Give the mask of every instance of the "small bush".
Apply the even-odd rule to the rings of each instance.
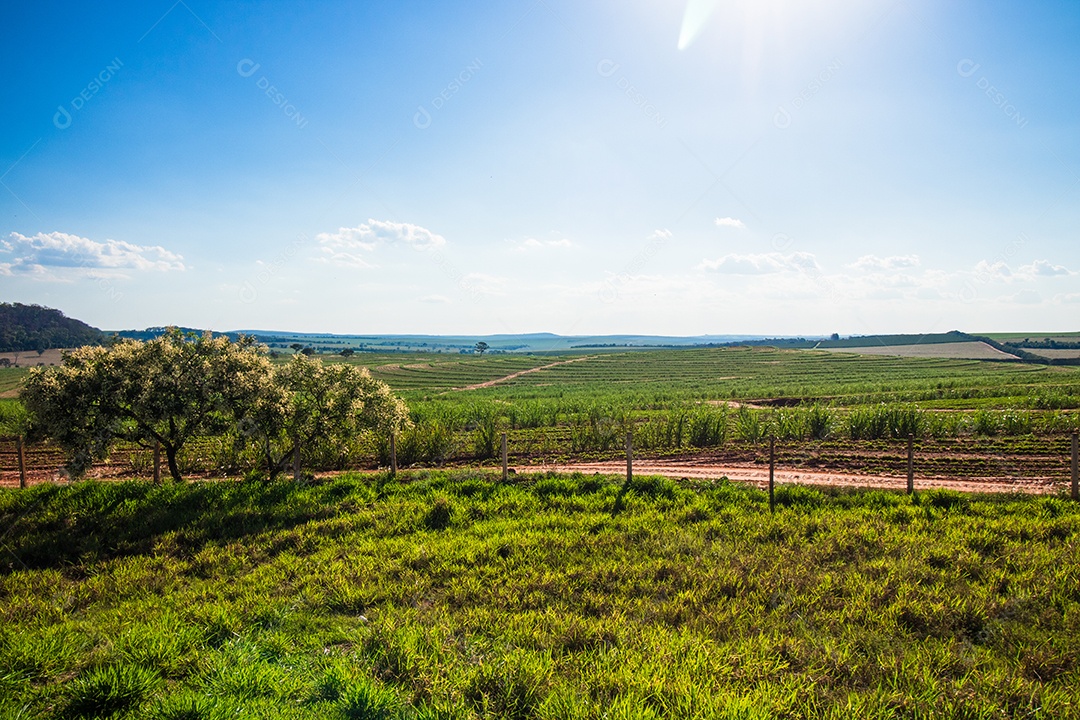
[[[945,489],[933,489],[916,494],[914,501],[918,504],[943,510],[966,509],[969,502],[968,498],[958,491]]]
[[[629,489],[639,495],[653,499],[661,498],[672,499],[676,496],[678,489],[674,481],[666,477],[653,475],[654,476],[634,476]]]
[[[757,442],[761,440],[765,437],[767,428],[765,423],[763,423],[757,413],[750,409],[744,406],[739,408],[736,418],[736,428],[740,439],[749,442]]]
[[[545,695],[547,675],[539,664],[523,657],[521,663],[506,662],[495,665],[482,665],[473,676],[465,689],[465,699],[483,716],[522,720],[535,717]]]
[[[775,488],[774,495],[775,504],[784,507],[817,507],[823,504],[825,500],[824,496],[818,491],[808,487],[797,485],[781,485]]]
[[[832,435],[835,420],[832,412],[829,408],[815,404],[806,412],[805,423],[808,436],[812,439],[817,440],[824,440],[828,438]]]
[[[339,705],[342,717],[351,720],[389,720],[398,717],[399,703],[397,698],[392,692],[373,681],[364,679],[348,687],[342,694],[339,700]]]
[[[437,498],[432,506],[424,517],[424,526],[430,530],[442,530],[446,528],[451,524],[454,510],[450,500],[444,497]]]
[[[150,720],[204,720],[212,716],[213,704],[207,697],[193,693],[175,695],[158,701],[149,714]]]
[[[70,689],[66,712],[67,716],[80,717],[98,717],[129,709],[138,705],[152,692],[159,682],[159,677],[152,671],[138,665],[110,665],[94,668],[74,681]]]

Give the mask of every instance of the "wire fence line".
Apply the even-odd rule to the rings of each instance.
[[[1080,500],[1078,481],[1078,433],[1073,431],[1064,447],[1058,438],[1046,438],[1039,451],[1007,456],[995,448],[980,448],[974,443],[966,449],[929,440],[917,442],[913,434],[900,440],[823,442],[779,441],[774,435],[755,442],[728,441],[721,449],[687,448],[683,456],[721,466],[725,462],[768,464],[770,490],[778,469],[801,470],[836,467],[853,472],[876,472],[906,479],[906,492],[914,492],[918,471],[926,473],[927,481],[939,485],[952,464],[983,469],[980,474],[953,473],[957,480],[1033,476],[1054,478],[1055,483],[1068,482],[1072,498]],[[567,466],[577,457],[534,453],[527,442],[513,447],[509,433],[501,432],[490,448],[452,454],[437,463],[423,464],[399,456],[400,441],[395,435],[388,438],[367,438],[363,449],[329,458],[308,448],[298,448],[291,459],[291,476],[298,481],[312,471],[385,470],[395,474],[399,467],[438,466],[490,466],[493,461],[500,464],[504,481],[510,473],[510,457],[528,466],[540,461],[542,468],[549,460]],[[48,442],[28,443],[20,436],[0,437],[0,487],[22,487],[43,482],[66,482],[72,480],[64,469],[65,455],[59,447]],[[221,439],[204,438],[192,443],[182,458],[185,474],[203,477],[246,477],[259,470],[228,449]],[[161,479],[161,457],[159,449],[128,444],[115,446],[106,460],[94,466],[88,476],[103,479]],[[625,433],[625,455],[627,487],[631,481],[635,461],[665,459],[681,456],[636,451],[633,430]],[[591,460],[611,460],[622,455],[623,447],[585,458]]]

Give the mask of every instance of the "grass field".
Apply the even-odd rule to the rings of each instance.
[[[29,371],[27,368],[17,367],[10,368],[0,368],[0,398],[13,398],[17,397],[19,387]]]
[[[917,436],[943,473],[964,476],[1002,466],[1010,476],[1060,476],[1062,436],[1080,427],[1080,367],[936,358],[885,357],[803,349],[777,349],[768,346],[591,352],[566,355],[365,354],[349,359],[326,356],[325,361],[364,364],[409,402],[414,426],[399,437],[398,458],[404,467],[482,462],[495,456],[500,432],[509,432],[511,456],[521,464],[616,457],[629,430],[639,453],[662,455],[709,450],[720,461],[751,462],[760,456],[758,446],[770,433],[791,446],[796,468],[832,463],[830,469],[872,472],[882,467],[881,450],[864,443]],[[256,465],[252,449],[240,453],[228,438],[208,438],[190,445],[181,458],[183,472],[215,476],[244,474]],[[316,471],[389,465],[387,439],[360,438],[346,448],[311,448],[305,466]],[[147,475],[150,460],[146,452],[121,451],[101,473]],[[46,445],[29,449],[30,461],[42,480],[52,478],[63,459]],[[14,443],[0,441],[0,468],[10,485],[15,467]],[[0,369],[0,391],[14,392],[26,369]],[[19,415],[0,405],[0,422]]]
[[[1080,393],[1080,369],[1015,363],[990,363],[974,360],[879,357],[806,350],[737,347],[733,348],[654,350],[590,355],[589,359],[522,376],[515,381],[471,394],[478,397],[493,396],[505,401],[553,398],[631,398],[652,404],[680,400],[791,398],[807,401],[822,399],[842,404],[929,400],[945,397],[989,399],[1004,403],[1023,401],[1041,392]],[[356,359],[411,400],[430,398],[448,390],[577,356],[462,356],[454,359],[420,356],[405,360],[399,355]]]
[[[551,477],[504,486],[477,472],[403,474],[400,478],[347,476],[323,484],[209,483],[158,486],[142,483],[88,483],[0,492],[0,521],[6,529],[0,576],[0,716],[15,718],[896,718],[1062,718],[1080,715],[1080,506],[1058,498],[979,497],[932,491],[909,497],[881,492],[829,493],[782,486],[774,515],[759,491],[722,483],[685,487],[657,478],[639,478],[620,504],[617,482],[595,477]]]

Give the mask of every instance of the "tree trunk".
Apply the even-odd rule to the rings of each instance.
[[[174,480],[181,483],[183,479],[180,473],[177,462],[177,455],[180,447],[175,447],[171,444],[165,444],[164,447],[166,454],[167,462],[170,473]]]

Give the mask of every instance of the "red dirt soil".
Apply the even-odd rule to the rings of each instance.
[[[676,479],[718,479],[722,477],[764,488],[768,486],[769,468],[758,465],[718,465],[707,462],[687,462],[684,457],[677,460],[640,460],[633,463],[633,473],[640,475],[660,475]],[[1069,482],[1043,477],[1024,478],[1010,477],[975,477],[955,478],[935,476],[920,476],[916,473],[914,483],[916,489],[943,488],[966,492],[999,493],[1051,494],[1068,488]],[[775,484],[861,487],[902,490],[908,485],[906,476],[846,473],[777,468],[774,474]],[[516,473],[523,474],[553,471],[610,474],[625,474],[626,467],[625,460],[600,462],[521,466],[515,468]]]

